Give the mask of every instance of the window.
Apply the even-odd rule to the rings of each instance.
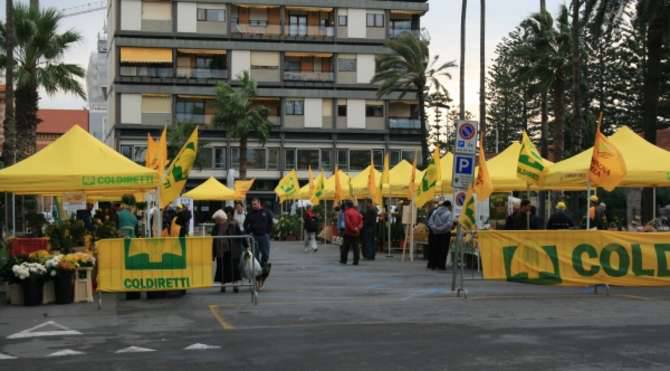
[[[271,170],[278,170],[279,168],[279,155],[280,151],[278,147],[270,147],[272,148],[268,148],[268,164],[267,168]]]
[[[373,152],[373,157],[375,168],[379,170],[383,170],[384,153],[384,149],[374,149]]]
[[[307,25],[307,15],[289,15],[289,36],[306,36],[308,28]]]
[[[354,171],[361,170],[365,169],[370,164],[371,158],[371,154],[370,150],[350,150],[349,153],[350,170]]]
[[[346,27],[348,23],[348,16],[344,15],[345,16],[340,15],[342,16],[338,16],[338,26],[342,27]]]
[[[206,124],[205,113],[205,100],[178,100],[176,103],[176,110],[177,122],[182,123]]]
[[[265,148],[247,148],[247,169],[266,169],[266,153]],[[232,147],[231,150],[231,166],[239,169],[240,163],[240,154],[239,147]]]
[[[213,157],[212,159],[213,153],[213,148],[203,146],[203,147],[198,149],[197,160],[200,166],[200,168],[209,169],[213,168]]]
[[[401,160],[401,151],[399,150],[392,150],[390,151],[389,162],[389,166],[392,167],[398,164]]]
[[[293,115],[300,116],[304,115],[304,101],[302,100],[287,100],[286,103],[286,114],[289,115]]]
[[[348,150],[344,149],[338,149],[337,151],[336,149],[337,159],[337,164],[340,170],[348,170],[349,166],[348,165]]]
[[[319,150],[314,150],[298,149],[297,153],[298,155],[298,167],[297,165],[298,170],[307,170],[310,166],[314,170],[319,168]]]
[[[382,105],[372,105],[368,104],[367,106],[366,104],[366,117],[383,117],[384,115],[384,106]]]
[[[225,70],[227,67],[227,57],[224,55],[218,55],[214,56],[199,56],[195,57],[195,67],[198,69],[218,69]]]
[[[367,16],[367,27],[371,27],[382,28],[384,27],[384,14],[380,14],[368,13]]]
[[[249,25],[253,27],[266,28],[268,23],[267,20],[250,19],[249,21]]]
[[[285,60],[285,70],[289,72],[300,72],[300,68],[301,64],[300,62],[300,58],[292,57],[287,57]]]
[[[412,162],[414,161],[416,151],[410,150],[403,150],[402,153],[402,159],[407,161],[411,163]]]
[[[198,8],[197,11],[197,21],[220,22],[225,22],[225,9],[208,9]]]
[[[227,158],[227,148],[225,147],[216,147],[214,150],[214,165],[213,167],[217,169],[227,169],[226,156]]]
[[[337,108],[337,113],[338,117],[347,117],[347,106],[346,104],[344,105],[338,105]]]
[[[129,159],[132,159],[133,153],[133,146],[131,145],[121,145],[120,148],[120,153],[124,156]]]
[[[341,72],[356,72],[356,59],[340,58],[342,59],[338,59],[338,71]]]
[[[284,149],[284,169],[287,170],[294,169],[296,166],[296,158],[295,160],[296,150],[294,149]]]
[[[326,170],[332,170],[332,151],[329,149],[321,149],[321,164],[320,168]]]

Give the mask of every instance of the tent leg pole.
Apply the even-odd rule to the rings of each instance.
[[[16,235],[16,194],[12,192],[12,233],[15,238]]]
[[[587,203],[586,212],[586,230],[590,230],[590,220],[589,209],[590,209],[589,205],[591,194],[591,184],[590,180],[587,180],[587,194],[586,201],[587,199],[586,205]]]
[[[528,212],[526,212],[526,224],[527,230],[530,230],[530,213]],[[530,193],[529,184],[527,183],[527,193],[526,197],[530,202]]]
[[[387,244],[388,248],[387,257],[392,257],[391,250],[392,245],[391,236],[391,230],[392,224],[391,217],[391,199],[387,197],[387,208],[386,206],[387,212],[386,214],[387,218],[387,233],[388,237]]]
[[[657,210],[656,203],[657,199],[656,198],[656,187],[654,187],[653,190],[653,209],[652,215],[653,219],[656,219],[656,208]]]

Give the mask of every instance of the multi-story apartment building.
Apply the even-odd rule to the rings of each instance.
[[[90,55],[86,78],[89,119],[88,120],[90,133],[100,140],[105,140],[104,136],[106,131],[107,109],[107,100],[106,98],[108,86],[107,76],[108,62],[107,50],[108,44],[106,34],[98,34],[98,39],[97,50]]]
[[[193,185],[211,175],[224,179],[228,169],[239,166],[239,148],[236,141],[227,137],[224,130],[212,128],[214,87],[221,80],[236,86],[242,72],[247,70],[258,85],[258,103],[268,107],[273,128],[270,140],[263,146],[252,142],[248,151],[249,176],[257,178],[253,193],[273,198],[272,190],[284,172],[296,167],[302,178],[307,178],[307,168],[330,170],[336,165],[353,174],[367,167],[372,157],[380,167],[385,150],[389,152],[392,164],[413,156],[421,141],[416,97],[413,93],[378,97],[376,86],[370,83],[376,69],[376,58],[389,51],[384,47],[385,41],[404,32],[420,32],[420,17],[429,9],[426,0],[111,0],[108,7],[109,63],[108,129],[105,140],[127,156],[142,162],[147,131],[157,136],[162,127],[187,123],[201,124],[202,169],[192,172]]]

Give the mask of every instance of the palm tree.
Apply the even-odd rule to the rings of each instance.
[[[3,154],[5,165],[10,165],[14,163],[15,145],[16,135],[15,131],[16,129],[14,104],[14,70],[15,66],[14,53],[15,37],[13,0],[7,0],[6,5],[6,23],[4,29],[0,33],[4,40],[5,49],[4,64],[6,68],[6,73],[5,90],[6,88],[5,103],[4,135]]]
[[[486,0],[481,0],[480,19],[480,105],[479,109],[480,131],[480,137],[486,139],[486,71],[485,46],[485,18],[486,14],[485,10]]]
[[[394,92],[401,91],[400,96],[401,100],[410,90],[416,92],[419,107],[422,156],[422,164],[430,155],[427,142],[428,135],[426,127],[426,119],[427,97],[433,92],[442,93],[448,97],[448,92],[441,82],[440,78],[452,78],[447,70],[455,66],[454,61],[438,64],[439,56],[430,57],[429,44],[425,38],[420,38],[409,32],[401,34],[398,38],[387,41],[385,46],[392,51],[380,58],[377,67],[376,73],[372,80],[373,84],[380,83],[377,93],[378,97],[388,96]]]
[[[546,92],[550,92],[554,118],[552,136],[555,159],[561,159],[563,155],[566,131],[565,126],[565,111],[566,103],[564,97],[568,73],[570,50],[570,27],[568,21],[568,12],[566,7],[562,5],[555,29],[553,17],[547,12],[536,13],[522,22],[522,27],[525,31],[528,40],[518,48],[517,53],[532,62],[527,66],[522,66],[520,74],[524,80],[530,83],[534,91],[541,94]]]
[[[460,46],[460,63],[459,70],[460,68],[459,85],[459,119],[464,121],[465,117],[465,50],[466,28],[466,16],[467,0],[462,0],[461,23]]]
[[[241,179],[247,179],[247,143],[250,138],[256,138],[263,146],[269,137],[271,129],[271,124],[267,119],[269,112],[269,108],[254,103],[253,98],[257,96],[256,89],[256,82],[250,78],[249,73],[245,71],[240,78],[240,86],[237,90],[223,82],[218,84],[215,102],[216,110],[213,122],[216,127],[220,127],[225,129],[229,137],[239,139],[239,156],[240,166],[239,170]]]
[[[77,65],[62,62],[64,54],[71,45],[81,40],[80,34],[73,31],[59,33],[58,29],[62,16],[57,10],[53,9],[40,10],[19,4],[14,8],[15,24],[17,47],[15,51],[16,63],[16,96],[17,160],[23,159],[35,152],[38,102],[39,100],[38,89],[43,88],[47,94],[52,95],[59,91],[75,94],[85,99],[86,95],[78,79],[83,78],[85,74],[84,69]]]

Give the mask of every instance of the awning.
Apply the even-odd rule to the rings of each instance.
[[[120,58],[121,62],[132,63],[173,63],[173,58],[172,49],[150,48],[145,48],[123,47],[121,49]]]
[[[227,51],[226,50],[216,49],[178,49],[177,51],[180,53],[190,54],[197,55],[226,55]]]

